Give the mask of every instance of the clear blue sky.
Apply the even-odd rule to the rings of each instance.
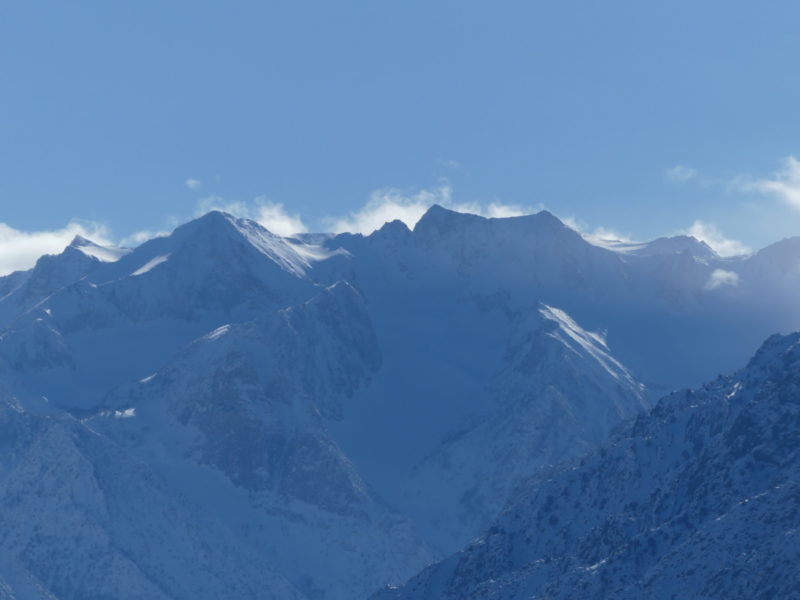
[[[800,231],[800,211],[790,200],[800,183],[781,171],[790,155],[800,155],[800,4],[793,2],[549,2],[395,1],[347,2],[61,1],[4,0],[0,10],[0,222],[24,231],[60,228],[74,218],[104,222],[117,238],[195,215],[200,198],[211,195],[243,203],[261,195],[300,215],[311,229],[320,229],[321,219],[359,209],[373,190],[390,187],[409,192],[449,184],[455,201],[545,206],[560,216],[577,218],[588,229],[602,226],[643,239],[687,228],[698,218],[754,248]],[[202,182],[195,190],[185,186],[188,178]]]

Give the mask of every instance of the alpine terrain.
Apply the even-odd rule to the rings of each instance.
[[[741,367],[769,335],[800,330],[800,241],[790,238],[749,255],[725,259],[693,237],[679,236],[638,244],[602,241],[582,235],[546,211],[522,217],[490,219],[432,206],[412,230],[395,220],[371,234],[277,236],[253,221],[214,211],[132,249],[105,247],[78,237],[60,254],[41,257],[32,269],[0,277],[0,599],[28,600],[264,598],[308,600],[475,598],[777,597],[798,586],[797,506],[798,336],[772,336],[744,369],[691,392],[680,391]]]

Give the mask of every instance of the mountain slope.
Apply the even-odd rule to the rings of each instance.
[[[59,255],[45,255],[39,258],[35,266],[29,271],[14,273],[0,279],[0,328],[8,326],[18,317],[64,287],[74,283],[86,276],[104,263],[116,261],[127,253],[126,249],[101,246],[79,236],[78,235]]]
[[[150,240],[113,263],[104,263],[91,270],[91,274],[59,289],[19,318],[3,333],[2,356],[12,366],[18,380],[14,388],[45,397],[60,406],[86,410],[97,404],[108,390],[122,382],[141,378],[154,371],[190,340],[226,323],[243,321],[306,300],[320,289],[304,273],[311,259],[297,251],[296,246],[272,234],[255,223],[214,212],[178,228],[169,236]],[[73,248],[73,254],[94,264],[98,261]]]
[[[185,597],[196,579],[215,592],[250,576],[250,565],[263,572],[263,589],[325,600],[361,597],[388,583],[399,584],[426,564],[461,548],[495,521],[515,489],[563,460],[584,455],[647,406],[656,393],[706,377],[737,361],[770,331],[790,328],[797,318],[792,295],[800,283],[800,254],[791,239],[749,257],[720,258],[694,238],[669,238],[631,248],[597,246],[547,213],[507,219],[486,219],[433,206],[412,231],[397,221],[369,235],[275,236],[256,223],[213,212],[124,254],[77,240],[61,256],[44,258],[35,269],[0,279],[0,313],[8,309],[6,325],[0,324],[0,380],[25,418],[8,432],[9,449],[0,462],[19,494],[7,497],[10,541],[0,553],[0,589],[74,597],[87,593],[90,582],[117,598],[126,579],[138,595]],[[47,544],[25,536],[28,505],[63,536],[53,543],[64,547],[76,523],[94,533],[77,555],[82,560],[94,552],[116,570],[104,582],[101,575],[79,582],[80,560],[46,554]],[[143,537],[126,529],[132,520],[143,519],[142,531],[163,541],[164,553],[181,555],[162,574],[145,555]],[[25,490],[52,475],[47,464],[61,464],[76,482],[54,480],[52,498],[38,500]],[[45,452],[23,451],[43,423],[58,423],[61,439]],[[225,549],[234,540],[229,573],[222,575],[206,564],[217,556],[204,548],[218,538]],[[82,510],[80,488],[91,490],[113,474],[105,456],[115,457],[120,485],[90,492],[92,510]],[[167,513],[191,515],[162,536]],[[516,565],[508,571],[508,579],[528,584]],[[28,563],[21,556],[21,542],[33,544]],[[669,569],[668,551],[652,568]],[[15,471],[24,452],[29,475]],[[596,536],[585,547],[604,548]]]
[[[0,428],[3,434],[0,506],[0,562],[13,598],[72,599],[111,598],[213,598],[234,595],[240,597],[302,598],[290,585],[272,572],[261,556],[240,545],[231,532],[213,522],[199,520],[191,504],[174,495],[160,478],[109,441],[69,416],[49,417],[30,414],[12,400],[0,401]]]
[[[106,398],[104,409],[88,423],[170,480],[179,493],[196,498],[204,512],[237,533],[240,545],[249,545],[309,597],[348,598],[363,596],[382,581],[401,581],[432,558],[408,521],[383,505],[370,491],[355,468],[327,433],[325,419],[339,416],[342,401],[368,382],[381,359],[362,300],[350,285],[341,282],[305,303],[250,322],[223,326],[194,341],[171,362],[140,382],[117,390]]]
[[[666,397],[649,413],[641,415],[590,456],[534,479],[518,491],[514,501],[489,531],[469,548],[426,570],[400,590],[381,592],[376,598],[442,599],[583,598],[641,598],[645,597],[744,598],[791,597],[800,585],[800,543],[796,540],[800,519],[796,509],[800,495],[800,402],[800,334],[770,337],[745,369],[700,388]]]
[[[565,312],[542,304],[539,309],[517,322],[507,346],[506,366],[493,379],[486,392],[493,400],[479,413],[453,414],[453,430],[407,473],[394,472],[396,491],[387,498],[422,525],[426,536],[443,549],[463,544],[480,534],[503,507],[512,489],[521,481],[546,466],[584,453],[606,439],[612,428],[648,406],[642,386],[610,353],[601,336],[582,330]]]

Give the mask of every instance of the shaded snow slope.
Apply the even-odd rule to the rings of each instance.
[[[49,289],[56,287],[52,294],[16,319],[3,336],[0,352],[12,366],[26,391],[46,396],[60,406],[90,409],[113,385],[148,375],[192,339],[227,322],[243,320],[308,299],[320,289],[304,275],[311,261],[297,252],[295,246],[255,224],[220,213],[212,213],[176,229],[171,236],[151,240],[114,262],[96,265],[97,260],[73,250],[93,267],[85,277],[69,277],[73,282],[60,288],[50,278]],[[36,268],[25,286],[36,280]]]
[[[461,416],[464,420],[405,476],[397,472],[399,494],[392,499],[423,525],[423,531],[442,548],[465,543],[477,536],[503,507],[512,489],[541,468],[584,453],[606,439],[612,428],[648,406],[642,385],[613,357],[600,336],[582,329],[563,311],[542,304],[539,309],[518,322],[506,350],[507,366],[494,377],[488,388],[491,405],[481,415]]]
[[[0,400],[0,428],[4,440],[0,449],[0,550],[3,573],[9,597],[29,599],[150,598],[167,600],[229,597],[291,599],[303,598],[287,581],[274,574],[262,556],[238,542],[233,532],[211,520],[201,518],[190,502],[175,494],[159,476],[104,437],[69,416],[46,417],[29,414],[12,400]]]
[[[24,446],[45,422],[97,445],[62,446],[89,475],[65,465],[75,479],[56,500],[37,500],[24,490],[4,497],[14,538],[0,553],[0,595],[33,590],[59,598],[82,597],[91,581],[107,595],[119,597],[120,581],[133,581],[130,596],[186,597],[196,580],[212,590],[242,584],[236,597],[255,597],[243,582],[254,568],[262,572],[264,589],[319,600],[361,597],[388,583],[399,584],[429,562],[458,550],[494,522],[515,488],[564,459],[585,455],[663,392],[700,381],[739,364],[769,333],[800,328],[795,299],[800,295],[800,245],[788,239],[747,257],[720,258],[692,237],[668,238],[632,247],[599,247],[547,213],[504,219],[488,219],[432,207],[413,230],[396,221],[371,234],[276,236],[253,222],[215,211],[126,253],[105,251],[79,238],[59,256],[43,257],[32,270],[0,278],[0,381],[24,418],[8,432],[0,472],[19,470]],[[26,518],[65,532],[57,547],[64,548],[76,522],[97,533],[75,558],[45,555],[46,544],[24,532]],[[143,555],[142,535],[122,529],[134,517],[168,554],[182,555],[160,572]],[[91,496],[92,510],[79,513],[82,489],[111,469],[95,452],[114,457],[122,484]],[[46,463],[57,463],[55,447],[30,458],[28,486],[52,476]],[[98,555],[109,574],[80,580],[81,560]],[[172,511],[192,517],[160,536]],[[233,539],[232,562],[217,561],[216,538],[225,549]],[[208,562],[230,565],[231,573],[219,574]],[[29,543],[33,549],[27,562],[19,557]]]
[[[511,504],[484,536],[459,553],[423,571],[402,589],[378,593],[375,598],[509,600],[519,598],[792,598],[800,586],[800,544],[796,538],[800,519],[797,509],[800,492],[800,403],[800,334],[770,337],[745,369],[695,390],[664,397],[651,412],[641,415],[588,457],[532,479],[518,490]]]
[[[432,558],[409,521],[388,508],[372,494],[352,464],[326,432],[325,418],[340,414],[342,400],[367,383],[381,359],[362,300],[346,282],[327,289],[309,301],[245,323],[222,326],[195,340],[168,364],[140,382],[123,386],[106,397],[103,408],[84,423],[169,482],[171,491],[197,505],[197,524],[216,523],[234,533],[241,549],[255,553],[308,598],[344,599],[362,596],[386,581],[402,582]],[[176,565],[174,575],[178,581],[191,575]],[[261,597],[247,592],[236,597]],[[198,597],[220,597],[210,593]]]

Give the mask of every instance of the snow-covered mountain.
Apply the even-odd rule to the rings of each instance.
[[[60,255],[43,255],[31,270],[16,272],[0,279],[0,326],[8,326],[15,317],[32,308],[60,289],[84,277],[97,268],[103,262],[115,262],[129,251],[125,249],[100,246],[77,235]]]
[[[180,497],[165,481],[119,446],[68,415],[42,416],[25,411],[15,400],[6,398],[0,401],[0,426],[3,458],[0,479],[0,569],[8,598],[137,598],[178,599],[225,597],[260,597],[291,600],[304,598],[290,583],[276,573],[265,557],[240,541],[235,532],[201,516],[188,500]]]
[[[792,598],[800,588],[800,510],[800,334],[771,337],[744,369],[693,391],[680,392],[663,398],[652,411],[640,415],[590,455],[535,477],[517,490],[513,501],[486,534],[462,551],[427,569],[401,589],[385,590],[374,598],[428,600],[467,599],[506,600],[521,598]]]
[[[100,247],[79,237],[60,255],[43,257],[32,270],[0,278],[0,383],[5,409],[0,461],[5,493],[0,500],[6,531],[0,542],[0,597],[45,598],[128,597],[217,598],[221,589],[237,590],[236,597],[359,598],[387,584],[398,585],[428,564],[461,548],[493,522],[516,487],[558,462],[591,452],[617,426],[645,410],[662,393],[736,367],[770,333],[800,328],[790,297],[800,290],[800,247],[790,239],[751,256],[723,259],[692,237],[667,238],[639,245],[602,243],[583,237],[548,213],[505,219],[486,219],[433,206],[412,231],[396,221],[369,235],[307,235],[282,239],[253,222],[215,211],[131,250]],[[36,500],[34,480],[52,478],[53,493]],[[84,535],[94,532],[71,552],[48,552]],[[40,520],[54,531],[41,538],[31,533]],[[84,570],[92,555],[109,569]],[[58,461],[74,461],[51,473]]]

